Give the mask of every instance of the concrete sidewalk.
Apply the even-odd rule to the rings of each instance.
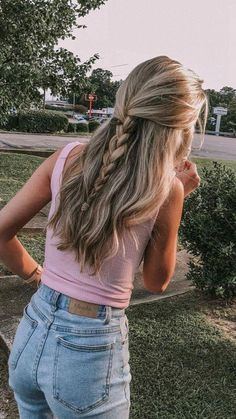
[[[46,149],[53,150],[62,147],[71,142],[75,142],[80,141],[78,142],[84,143],[88,142],[90,137],[74,135],[73,134],[65,136],[55,135],[35,134],[31,134],[0,132],[0,148],[6,149],[7,148],[30,149]]]

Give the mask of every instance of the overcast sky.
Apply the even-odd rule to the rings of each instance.
[[[88,58],[95,53],[99,53],[100,59],[93,68],[99,67],[110,70],[114,75],[114,79],[124,79],[127,75],[138,63],[158,55],[166,55],[179,61],[189,68],[193,69],[205,82],[203,88],[213,88],[218,90],[224,86],[230,86],[236,88],[236,0],[112,0],[108,0],[100,9],[92,12],[79,22],[87,25],[87,29],[82,29],[75,31],[76,41],[66,40],[60,44],[71,50],[83,60]]]

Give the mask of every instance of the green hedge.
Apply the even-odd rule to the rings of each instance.
[[[97,121],[89,121],[89,132],[94,132],[100,125],[101,124]]]
[[[180,238],[181,242],[194,258],[189,263],[189,271],[186,278],[194,282],[197,288],[214,297],[220,297],[227,300],[230,299],[236,295],[236,213],[236,172],[233,170],[216,161],[208,168],[203,168],[201,175],[201,185],[185,199],[183,215],[180,228]]]
[[[7,121],[6,124],[1,127],[2,128],[6,130],[17,130],[19,125],[19,119],[17,114],[14,114],[9,116]]]
[[[70,133],[77,132],[77,125],[79,124],[70,123],[70,122],[68,123],[67,132]]]
[[[67,129],[67,132],[70,133],[79,132],[83,133],[84,132],[88,132],[88,125],[83,123],[73,123],[69,122]]]
[[[68,126],[68,119],[63,113],[46,110],[44,111],[36,110],[29,111],[19,112],[18,117],[19,115],[19,122],[18,129],[24,132],[41,133],[66,131]]]
[[[88,124],[83,123],[79,123],[75,125],[77,125],[77,132],[88,132]]]

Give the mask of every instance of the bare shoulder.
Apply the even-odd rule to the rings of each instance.
[[[44,161],[44,169],[47,173],[49,179],[51,178],[54,167],[64,147],[62,147],[56,151]],[[79,144],[71,150],[69,154],[67,155],[64,168],[66,169],[67,167],[71,162],[72,161],[77,158],[81,151],[85,148],[86,144]]]
[[[173,181],[169,196],[169,200],[183,200],[184,198],[184,187],[182,182],[175,176]]]
[[[66,159],[64,167],[64,170],[67,169],[67,168],[72,162],[74,160],[78,157],[87,145],[87,143],[84,144],[82,143],[78,145],[71,150]]]
[[[46,172],[47,170],[48,177],[51,178],[52,172],[56,162],[60,155],[63,149],[63,147],[62,147],[56,151],[51,155],[44,161],[44,168]]]
[[[154,225],[154,229],[157,228],[158,230],[163,229],[172,229],[172,228],[176,229],[180,221],[181,216],[183,207],[184,197],[184,188],[182,182],[176,177],[175,177],[172,184],[169,194],[167,198],[163,204],[160,209]]]

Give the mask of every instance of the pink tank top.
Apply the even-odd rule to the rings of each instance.
[[[52,237],[52,229],[48,227],[46,235],[45,257],[43,267],[42,282],[55,290],[74,298],[81,300],[98,304],[102,304],[120,308],[127,308],[132,294],[134,275],[138,268],[142,260],[145,248],[150,238],[156,216],[147,221],[134,227],[137,237],[137,249],[132,238],[125,234],[121,243],[117,254],[104,262],[99,276],[89,276],[92,271],[88,268],[81,274],[79,264],[75,259],[75,253],[71,251],[63,251],[57,250],[56,244],[58,240],[57,236]],[[74,142],[66,145],[62,150],[55,164],[51,179],[51,186],[52,198],[49,216],[50,218],[58,204],[56,196],[59,191],[63,167],[67,156],[74,147],[82,143]]]

